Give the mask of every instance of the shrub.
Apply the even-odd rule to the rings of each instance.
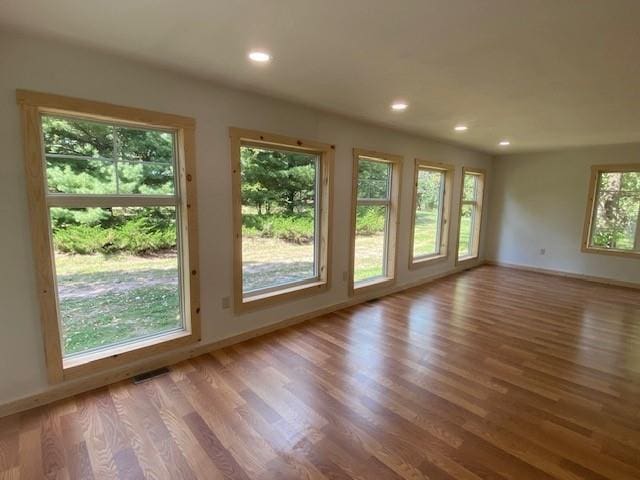
[[[107,246],[113,244],[113,233],[110,229],[106,230],[98,226],[80,225],[76,225],[54,230],[53,236],[55,248],[59,251],[67,253],[90,254],[100,252],[108,253]]]
[[[174,219],[147,213],[143,216],[118,217],[116,222],[108,223],[94,212],[91,219],[82,218],[83,222],[79,224],[77,218],[71,218],[69,213],[63,212],[56,217],[53,227],[54,246],[58,251],[66,253],[87,254],[101,253],[106,254],[123,252],[135,254],[148,254],[176,247],[176,230]],[[252,237],[275,238],[298,244],[312,243],[314,235],[314,218],[309,214],[271,214],[267,215],[245,214],[243,218],[243,236]],[[361,235],[372,235],[384,231],[384,216],[379,208],[369,208],[360,213],[357,218],[357,233]]]
[[[293,215],[285,214],[243,214],[243,235],[247,237],[254,237],[275,238],[299,244],[312,242],[314,234],[314,218],[309,214],[297,214]],[[383,210],[374,206],[358,213],[356,225],[357,233],[361,235],[373,235],[384,231],[385,221]]]
[[[360,235],[373,235],[384,231],[385,225],[385,221],[384,210],[376,207],[362,208],[358,213],[356,221],[356,233]]]
[[[176,247],[176,234],[175,225],[154,225],[148,218],[139,218],[127,222],[116,228],[114,240],[116,251],[124,251],[139,254],[144,254]]]
[[[266,215],[246,214],[243,217],[243,235],[251,237],[257,237],[276,238],[295,243],[301,244],[313,241],[314,225],[314,221],[312,216],[307,214],[290,215],[276,214]]]
[[[132,219],[113,227],[103,227],[95,225],[70,225],[63,228],[58,228],[53,231],[54,246],[59,252],[83,254],[127,252],[137,254],[146,254],[176,247],[176,234],[175,225],[170,222],[155,222],[148,218],[141,217]]]

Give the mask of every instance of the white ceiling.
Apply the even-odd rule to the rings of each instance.
[[[486,151],[502,151],[496,143],[504,137],[512,141],[509,152],[586,145],[640,141],[640,0],[128,0],[0,0],[0,24],[96,47],[244,88],[409,131],[459,142]],[[249,48],[267,48],[275,58],[266,68],[253,65],[245,59]],[[398,97],[408,100],[411,107],[404,113],[390,112],[389,103]],[[465,134],[452,131],[459,122],[470,125]]]

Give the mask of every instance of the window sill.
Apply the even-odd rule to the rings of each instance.
[[[360,282],[354,284],[350,291],[350,295],[356,295],[386,287],[390,286],[395,282],[395,278],[391,277],[378,277],[376,278]]]
[[[136,342],[109,348],[63,359],[63,380],[70,380],[129,363],[160,353],[199,341],[192,332],[181,330],[176,332],[172,332]]]
[[[459,257],[456,260],[456,265],[458,265],[462,263],[465,263],[480,259],[478,255],[467,255],[469,256]]]
[[[327,282],[323,280],[316,280],[311,282],[284,288],[282,289],[240,298],[236,303],[235,307],[237,312],[243,312],[252,310],[258,308],[262,308],[293,299],[313,295],[313,294],[327,289]]]
[[[414,269],[440,262],[445,261],[449,258],[447,254],[440,254],[436,255],[425,257],[412,258],[409,265],[409,269]]]
[[[623,257],[630,258],[640,259],[640,251],[631,251],[612,249],[607,249],[595,247],[583,247],[581,252],[587,253],[598,254],[611,255]]]

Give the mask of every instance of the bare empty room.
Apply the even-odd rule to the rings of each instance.
[[[0,2],[0,222],[0,479],[223,479],[640,480],[640,36],[640,3],[636,0],[187,0],[78,1],[4,0]]]

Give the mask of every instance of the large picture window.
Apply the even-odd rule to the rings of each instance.
[[[590,190],[583,240],[583,250],[589,252],[615,254],[640,258],[640,164],[628,165],[605,165],[592,167]]]
[[[434,260],[446,258],[448,254],[448,239],[449,235],[451,194],[454,171],[454,167],[441,164],[416,160],[414,178],[414,201],[412,219],[410,268],[427,264]]]
[[[394,281],[395,277],[396,240],[397,230],[398,200],[400,180],[401,157],[364,150],[354,149],[354,174],[352,218],[352,248],[350,276],[350,293],[368,287],[377,287]]]
[[[236,234],[236,308],[245,309],[290,296],[297,296],[327,287],[328,224],[329,218],[329,183],[333,149],[327,145],[231,128],[233,164]]]
[[[463,178],[461,194],[458,238],[457,261],[461,261],[475,259],[479,256],[479,247],[482,219],[484,188],[484,182],[485,176],[483,171],[469,168],[463,168]]]
[[[103,364],[111,366],[148,351],[153,352],[199,338],[196,253],[197,245],[193,237],[195,218],[195,198],[189,190],[195,173],[191,147],[194,125],[191,119],[60,97],[17,92],[23,111],[25,146],[35,248],[43,303],[43,322],[51,380],[68,378],[79,372],[88,372]]]

